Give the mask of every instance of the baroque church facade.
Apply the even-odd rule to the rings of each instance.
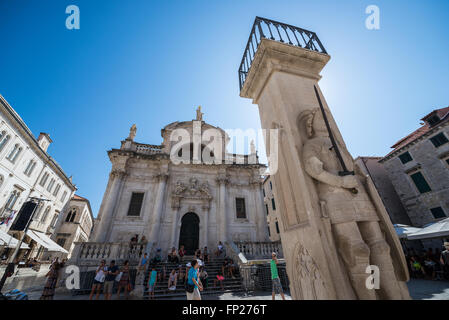
[[[108,182],[91,240],[98,242],[127,242],[136,234],[152,243],[166,252],[172,247],[178,248],[183,244],[189,254],[193,254],[194,250],[206,246],[211,249],[216,247],[218,241],[247,241],[256,242],[269,241],[267,220],[264,208],[262,185],[263,181],[261,174],[267,167],[259,162],[253,143],[249,155],[226,153],[229,138],[225,131],[203,121],[201,110],[198,107],[196,120],[170,123],[161,130],[163,141],[161,145],[142,144],[134,141],[137,129],[135,125],[131,128],[129,137],[121,142],[121,149],[111,149],[108,153],[112,166]],[[172,138],[180,132],[187,136],[187,143]],[[203,161],[206,154],[213,160],[207,163]],[[215,141],[215,148],[210,148],[210,141]],[[176,157],[185,161],[173,161]]]

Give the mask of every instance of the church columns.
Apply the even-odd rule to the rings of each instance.
[[[268,235],[265,226],[267,225],[266,221],[267,217],[266,218],[265,210],[263,204],[263,198],[261,189],[262,187],[262,183],[260,178],[257,172],[251,183],[254,189],[254,195],[256,215],[255,214],[256,224],[257,231],[256,229],[257,241],[269,241]]]
[[[172,221],[171,240],[171,246],[177,248],[178,246],[176,242],[177,242],[177,236],[176,238],[177,232],[177,228],[178,224],[180,207],[179,198],[175,198],[177,199],[173,199],[173,202],[172,207],[174,211],[174,213]]]
[[[203,209],[203,214],[204,218],[203,225],[204,230],[203,231],[203,236],[204,246],[208,246],[208,239],[209,221],[209,211],[210,207],[209,205],[205,205],[201,208]]]
[[[106,205],[101,213],[100,222],[96,231],[95,240],[97,242],[105,242],[109,239],[106,237],[110,234],[110,230],[118,202],[119,195],[123,185],[124,177],[126,176],[126,172],[121,170],[113,170],[110,175],[110,179],[112,179],[112,183],[108,193],[105,195],[106,201]]]
[[[228,224],[231,218],[227,216],[226,203],[226,184],[228,183],[228,179],[224,174],[220,174],[217,180],[219,185],[219,208],[218,212],[220,224],[220,237],[218,241],[227,241],[228,237]]]
[[[166,173],[162,173],[157,176],[159,183],[156,197],[155,202],[155,206],[153,212],[153,218],[152,227],[150,235],[150,241],[158,242],[160,233],[162,213],[163,213],[163,208],[164,196],[166,187],[166,183],[169,175]]]

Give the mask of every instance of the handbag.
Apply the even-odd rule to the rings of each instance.
[[[116,276],[115,281],[118,282],[119,282],[123,273],[124,272],[121,272]]]
[[[131,283],[128,283],[128,288],[127,288],[129,293],[130,292],[133,290],[132,284],[131,286]]]
[[[192,284],[186,283],[186,291],[189,293],[193,293],[194,291],[195,286]]]

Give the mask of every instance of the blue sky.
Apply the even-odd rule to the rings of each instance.
[[[315,31],[332,58],[323,71],[320,85],[352,155],[386,155],[392,144],[418,127],[420,118],[433,109],[449,105],[448,68],[449,1],[381,1],[217,0],[202,1],[94,0],[0,0],[0,38],[2,42],[0,57],[0,92],[21,116],[35,135],[42,131],[50,134],[54,141],[48,150],[78,186],[78,194],[89,199],[96,217],[107,182],[110,165],[106,151],[119,146],[134,122],[138,128],[136,142],[161,144],[160,129],[170,122],[194,119],[196,106],[202,105],[206,121],[225,129],[242,128],[260,128],[258,109],[250,100],[239,97],[237,70],[255,16],[266,17]],[[365,8],[373,3],[380,8],[380,30],[365,29]],[[73,3],[80,8],[81,30],[67,30],[65,8]]]

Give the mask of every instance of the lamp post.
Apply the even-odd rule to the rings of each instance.
[[[27,198],[33,201],[37,201],[37,205],[34,207],[29,219],[26,224],[22,234],[13,253],[8,261],[8,263],[4,273],[0,281],[0,295],[7,278],[14,274],[15,266],[14,260],[15,260],[19,252],[21,246],[23,242],[25,235],[32,220],[37,207],[39,206],[42,201],[51,201],[49,200],[40,198],[32,197]],[[23,206],[29,201],[26,201],[22,206],[23,209]]]

